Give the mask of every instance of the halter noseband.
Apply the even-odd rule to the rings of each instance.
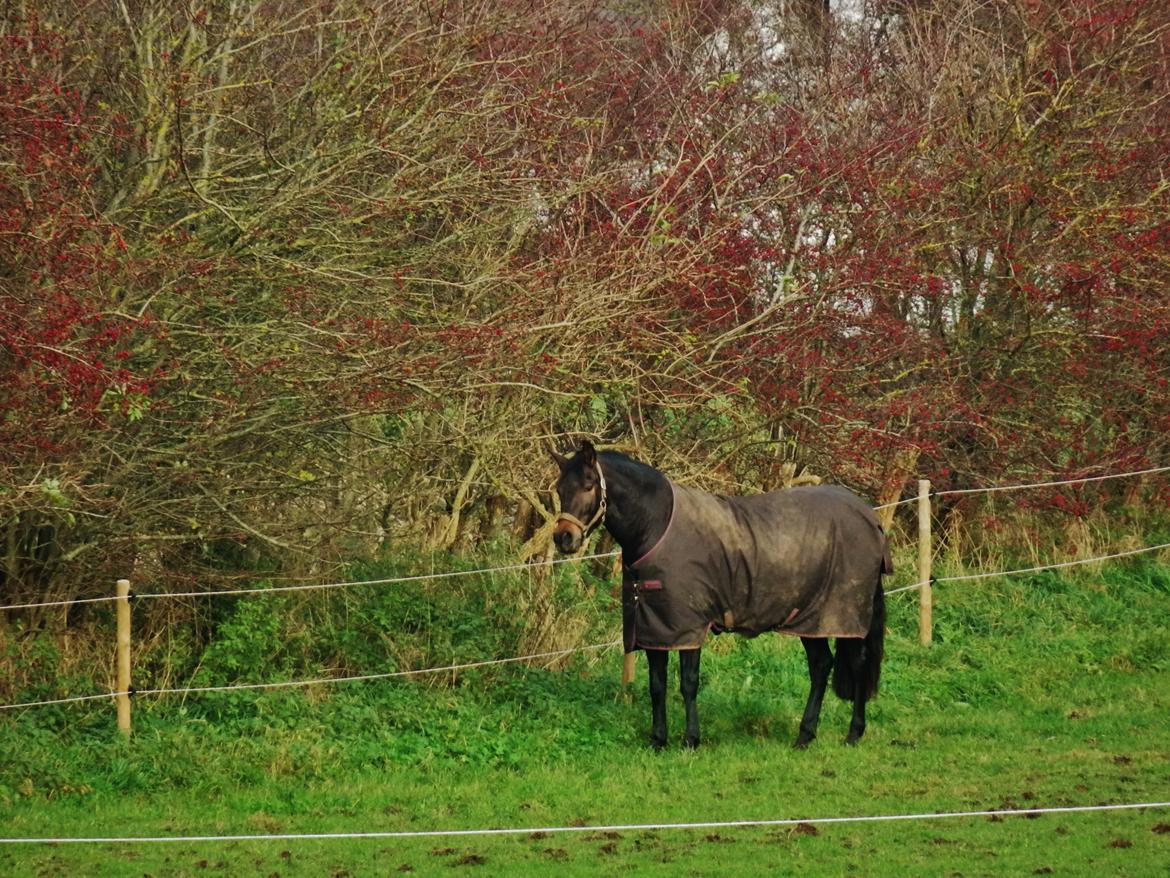
[[[560,512],[558,516],[558,521],[566,521],[578,527],[582,532],[582,539],[587,538],[595,526],[604,519],[607,506],[607,491],[605,478],[599,462],[596,462],[596,470],[599,478],[600,500],[597,510],[587,524],[572,514],[564,511]]]

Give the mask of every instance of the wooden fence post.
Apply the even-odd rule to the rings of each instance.
[[[919,541],[918,564],[919,599],[919,637],[921,645],[928,646],[932,641],[932,601],[931,568],[932,558],[930,480],[920,479],[918,483],[918,527]]]
[[[627,689],[633,682],[635,674],[637,651],[623,654],[623,667],[621,679],[623,690]],[[620,552],[615,557],[610,571],[611,577],[619,582],[618,590],[619,600],[622,596],[623,558]]]
[[[116,582],[116,610],[117,628],[116,651],[117,721],[120,732],[129,737],[131,730],[131,706],[130,701],[131,679],[131,633],[130,584],[129,580],[121,579]]]
[[[624,653],[622,680],[623,687],[628,686],[633,683],[635,672],[636,652]]]

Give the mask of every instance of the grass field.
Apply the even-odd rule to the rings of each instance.
[[[514,836],[122,843],[89,845],[0,844],[0,875],[469,875],[726,875],[764,868],[771,874],[887,876],[918,875],[1164,876],[1170,868],[1170,809],[744,828],[593,830],[600,825],[810,818],[1170,801],[1170,568],[1141,560],[1093,572],[995,580],[937,590],[935,644],[918,647],[914,593],[892,597],[882,695],[871,705],[869,730],[860,747],[846,748],[847,705],[827,701],[819,738],[806,753],[790,749],[807,689],[802,650],[791,638],[718,639],[703,653],[703,744],[697,753],[679,748],[681,701],[672,693],[671,750],[649,753],[644,661],[632,700],[619,687],[620,654],[612,650],[558,671],[511,667],[466,673],[456,686],[377,682],[289,691],[139,700],[132,742],[118,741],[110,704],[36,709],[0,718],[0,836],[150,836],[413,831],[506,827],[534,829]]]

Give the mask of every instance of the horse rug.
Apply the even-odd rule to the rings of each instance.
[[[736,497],[715,495],[671,483],[675,499],[670,522],[658,543],[641,558],[623,567],[623,633],[626,652],[638,649],[689,649],[701,647],[709,632],[733,631],[751,638],[766,631],[809,637],[864,637],[868,631],[880,575],[892,570],[886,537],[871,508],[848,490],[835,486],[796,487],[759,495]]]

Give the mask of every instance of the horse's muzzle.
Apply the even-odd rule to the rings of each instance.
[[[560,554],[570,554],[579,550],[584,537],[579,529],[570,522],[562,520],[555,525],[553,536],[553,541]]]

